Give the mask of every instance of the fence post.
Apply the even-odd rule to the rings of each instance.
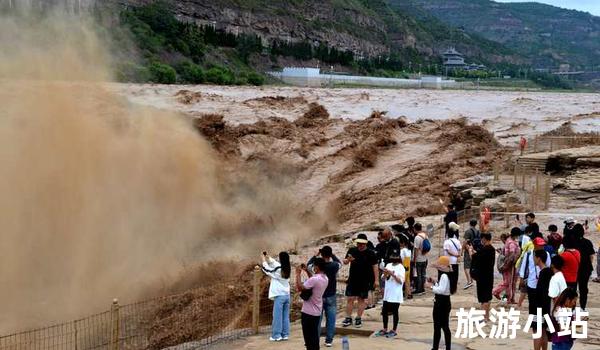
[[[118,299],[114,298],[111,308],[111,350],[119,350],[119,308]]]
[[[500,167],[498,163],[497,162],[494,166],[494,183],[497,184],[498,184],[499,180]]]
[[[74,321],[73,325],[74,329],[74,349],[77,350],[78,350],[78,330],[77,325],[78,321]]]
[[[260,310],[260,291],[261,271],[259,267],[257,266],[254,271],[253,288],[253,297],[252,320],[252,330],[254,334],[258,334],[259,330]]]
[[[544,196],[545,196],[544,200],[545,204],[545,210],[547,210],[549,206],[550,195],[551,187],[551,179],[548,177],[545,182],[545,191]]]
[[[509,205],[510,197],[507,197],[505,203],[505,228],[509,228],[509,214],[508,216],[509,210]]]

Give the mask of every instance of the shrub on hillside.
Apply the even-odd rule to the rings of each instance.
[[[260,86],[264,84],[265,78],[261,75],[255,72],[250,72],[247,77],[248,83],[249,83],[256,86]]]
[[[205,82],[205,74],[200,66],[191,62],[187,61],[177,65],[176,69],[180,79],[179,80],[180,82],[192,84],[199,84]]]
[[[175,70],[169,65],[157,62],[152,62],[148,67],[150,75],[150,80],[155,83],[166,84],[172,84],[176,83],[176,79],[177,75]]]
[[[214,84],[221,85],[227,85],[235,83],[235,77],[233,73],[229,69],[225,68],[217,67],[213,67],[206,72],[206,81]]]

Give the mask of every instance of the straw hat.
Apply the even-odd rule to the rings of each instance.
[[[451,265],[450,264],[450,260],[448,256],[440,256],[437,261],[437,262],[433,264],[434,267],[443,272],[448,272],[452,271]]]

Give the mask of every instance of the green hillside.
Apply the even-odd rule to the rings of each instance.
[[[584,12],[569,10],[538,3],[498,3],[488,0],[389,0],[389,4],[417,17],[433,16],[449,25],[462,28],[468,33],[473,33],[502,44],[522,56],[526,56],[534,67],[556,67],[561,64],[569,64],[575,68],[589,68],[600,65],[600,18]]]

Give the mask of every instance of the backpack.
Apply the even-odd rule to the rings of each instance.
[[[423,240],[421,250],[422,254],[425,255],[431,250],[431,244],[428,238],[422,236],[420,237],[424,239]]]
[[[501,273],[505,271],[508,267],[506,256],[504,252],[504,250],[502,250],[500,254],[498,256],[496,261],[497,271]]]
[[[473,234],[473,238],[471,242],[471,244],[473,248],[476,252],[480,251],[483,247],[483,245],[481,241],[481,235],[480,231],[473,228],[468,229],[471,230]]]

